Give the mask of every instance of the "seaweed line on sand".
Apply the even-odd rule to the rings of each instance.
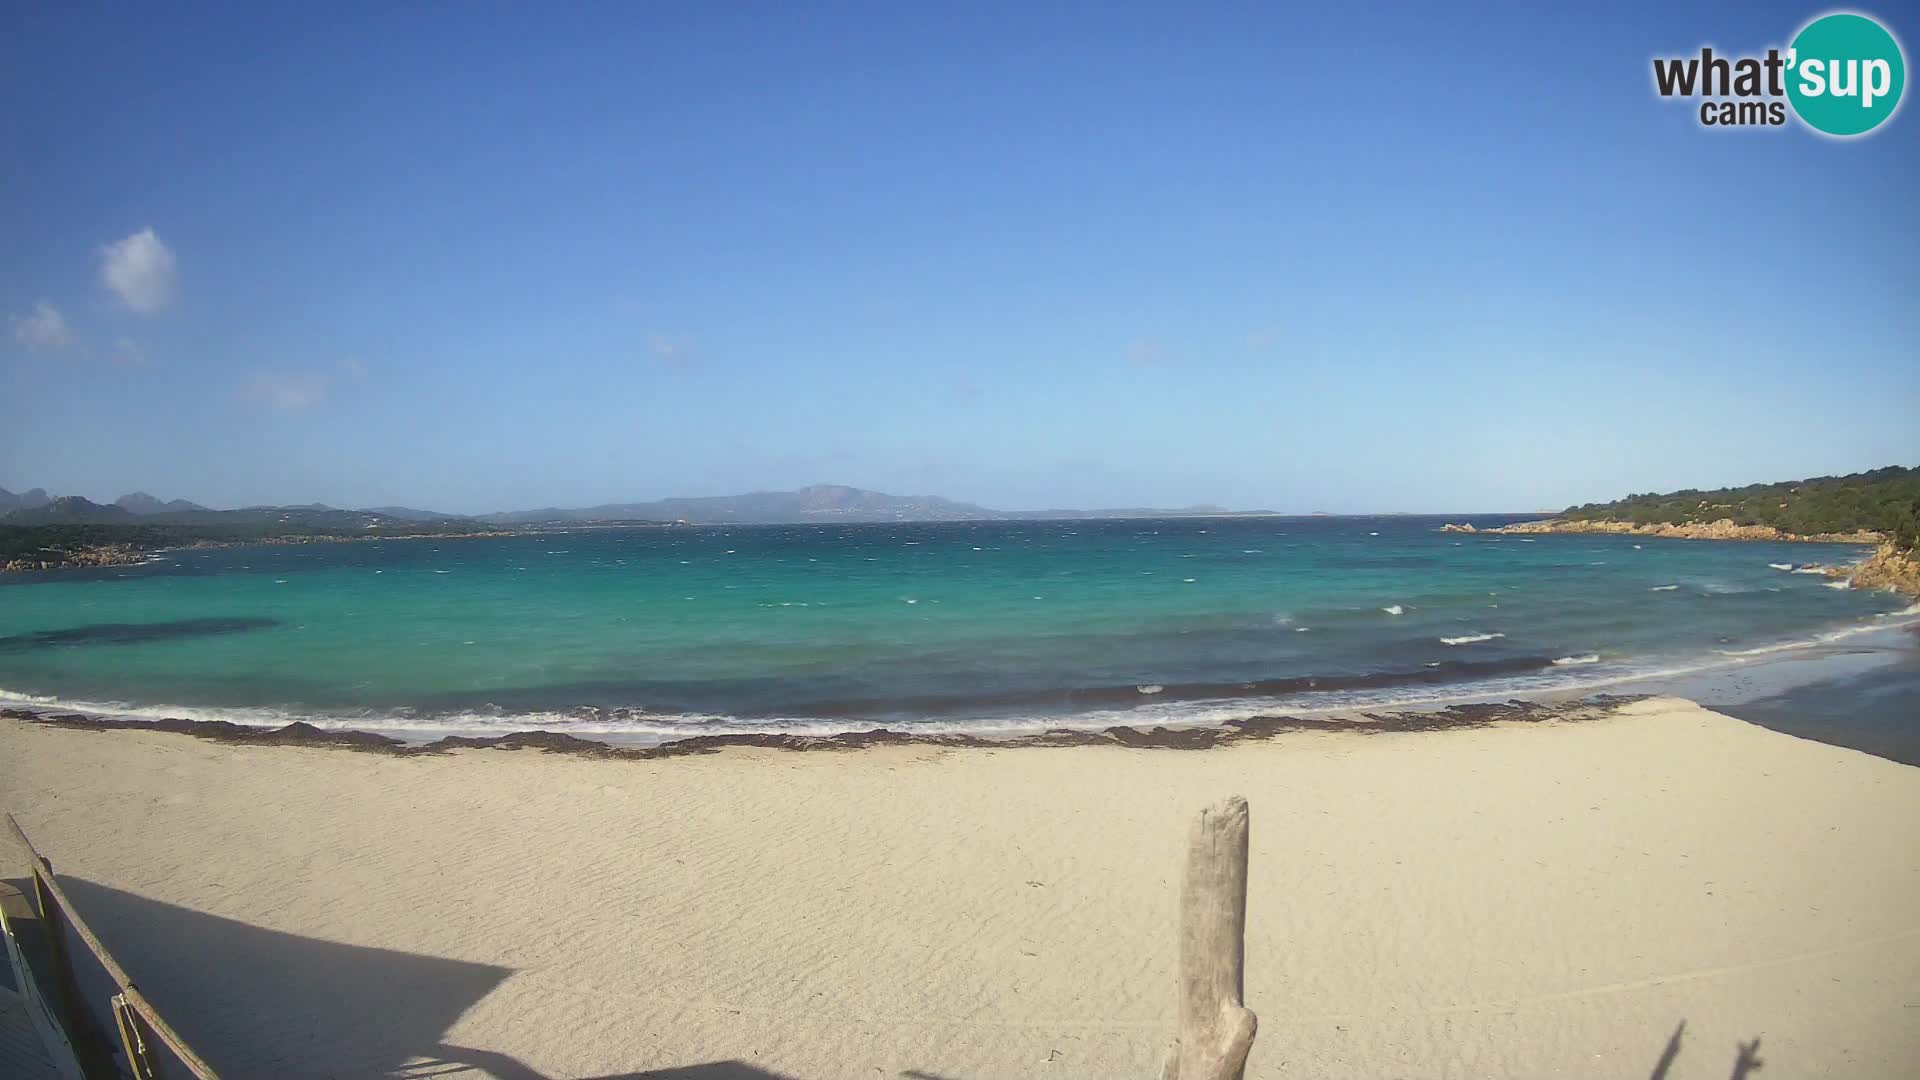
[[[298,721],[276,729],[173,717],[145,720],[0,708],[0,719],[85,731],[140,730],[164,732],[235,744],[332,748],[398,756],[429,756],[462,749],[535,750],[597,758],[648,760],[712,753],[731,747],[754,747],[796,751],[847,751],[879,746],[924,746],[987,749],[1111,746],[1136,749],[1202,750],[1264,740],[1289,732],[1411,733],[1481,728],[1500,723],[1576,722],[1601,718],[1620,705],[1643,699],[1647,695],[1597,695],[1583,701],[1476,703],[1423,712],[1363,713],[1353,718],[1305,718],[1281,715],[1234,719],[1213,727],[1139,729],[1116,725],[1099,731],[1059,728],[1030,735],[995,739],[963,734],[919,734],[880,728],[825,736],[761,733],[694,736],[651,746],[621,746],[540,729],[493,736],[447,736],[430,743],[414,744],[375,733],[353,730],[329,731]]]

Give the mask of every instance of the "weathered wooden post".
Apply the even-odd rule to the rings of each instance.
[[[1247,892],[1249,837],[1248,805],[1243,797],[1234,796],[1202,811],[1191,830],[1181,896],[1178,973],[1179,1031],[1164,1068],[1162,1080],[1240,1080],[1256,1031],[1256,1015],[1243,1005],[1244,939]]]

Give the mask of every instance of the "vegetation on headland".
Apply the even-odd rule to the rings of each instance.
[[[1852,475],[1710,490],[1687,489],[1666,494],[1637,494],[1612,502],[1569,507],[1557,520],[1626,523],[1636,525],[1708,525],[1725,520],[1737,527],[1769,527],[1794,536],[1811,536],[1876,533],[1901,549],[1920,548],[1920,469],[1895,466]]]
[[[1666,494],[1636,494],[1620,500],[1571,507],[1558,517],[1485,530],[1498,533],[1618,533],[1679,538],[1847,542],[1878,544],[1877,552],[1853,566],[1826,568],[1832,576],[1847,578],[1855,587],[1888,589],[1911,596],[1920,596],[1920,468],[1889,467],[1864,473],[1704,491],[1689,489]],[[1444,531],[1475,532],[1473,526],[1447,525]]]

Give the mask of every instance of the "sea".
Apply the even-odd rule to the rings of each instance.
[[[31,709],[362,729],[409,739],[541,729],[630,744],[735,732],[831,733],[876,728],[1003,735],[1051,728],[1212,724],[1243,716],[1399,708],[1629,686],[1637,680],[1719,671],[1920,622],[1920,608],[1886,592],[1852,590],[1804,567],[1864,555],[1846,546],[1585,535],[1495,535],[1442,532],[1448,519],[1490,528],[1517,518],[1384,516],[601,528],[489,538],[365,541],[169,551],[142,565],[0,576],[0,702]]]

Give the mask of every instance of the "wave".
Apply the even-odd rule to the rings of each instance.
[[[1505,633],[1497,632],[1490,632],[1451,637],[1442,637],[1438,639],[1441,643],[1452,646],[1488,641],[1505,637]]]
[[[1794,571],[1794,564],[1790,563],[1769,563],[1768,566],[1773,569],[1780,571]]]
[[[298,706],[217,707],[74,699],[0,689],[0,706],[145,719],[188,717],[259,727],[280,727],[299,720],[330,730],[358,729],[424,741],[446,735],[546,729],[633,743],[668,741],[693,735],[773,732],[828,734],[885,727],[926,732],[969,732],[991,736],[1061,727],[1092,729],[1116,725],[1201,725],[1257,715],[1331,713],[1368,709],[1414,708],[1546,693],[1591,691],[1624,683],[1692,674],[1831,644],[1862,633],[1920,623],[1920,603],[1877,614],[1859,624],[1796,640],[1714,651],[1703,642],[1700,654],[1631,657],[1612,646],[1603,662],[1599,653],[1561,653],[1573,644],[1607,644],[1592,640],[1561,643],[1561,649],[1509,660],[1451,661],[1426,667],[1434,638],[1408,636],[1427,652],[1403,655],[1404,665],[1388,671],[1342,672],[1241,682],[1181,683],[1123,676],[1104,686],[903,701],[878,699],[821,702],[742,715],[715,711],[704,701],[687,708],[574,709],[557,696],[524,700],[519,708],[488,708],[453,702],[436,711],[389,708],[316,709]],[[1449,645],[1474,643],[1500,636],[1492,632],[1438,639]],[[1397,603],[1380,611],[1396,615],[1407,610]],[[1310,628],[1289,623],[1295,633]]]
[[[1816,566],[1802,566],[1791,569],[1791,572],[1796,574],[1823,575],[1827,572],[1824,568]]]
[[[1670,591],[1677,590],[1680,586],[1677,584],[1670,584],[1666,585],[1651,587],[1649,591]]]
[[[1386,614],[1398,616],[1404,613],[1403,605],[1395,604],[1379,609]]]
[[[1817,648],[1864,634],[1909,625],[1920,625],[1911,621],[1906,623],[1875,622],[1846,627],[1826,632],[1807,638],[1789,640],[1745,649],[1729,650],[1716,650],[1719,655],[1731,658],[1741,658]],[[1920,603],[1900,611],[1879,614],[1876,618],[1896,618],[1920,615]]]
[[[1847,579],[1828,582],[1824,583],[1824,587],[1843,590],[1851,588],[1851,580]]]

